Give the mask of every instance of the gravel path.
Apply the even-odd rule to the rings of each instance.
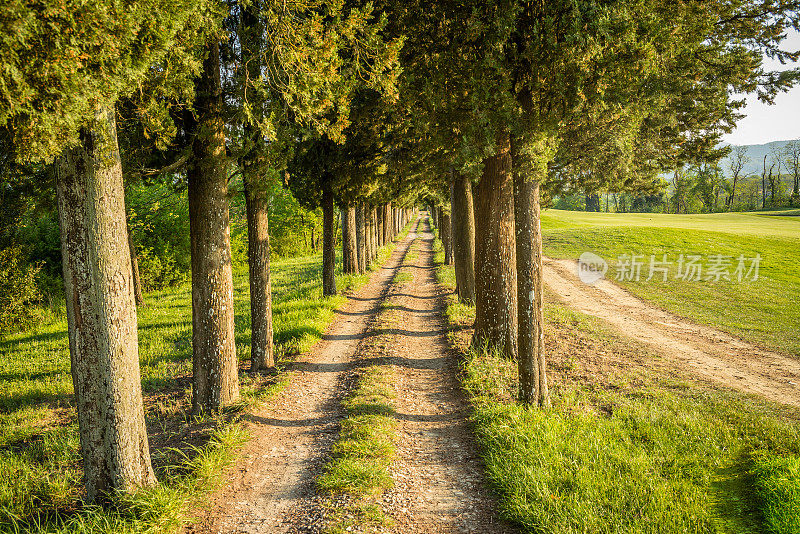
[[[424,232],[420,234],[419,256],[415,262],[405,262],[414,272],[414,281],[404,287],[402,325],[405,332],[392,354],[397,364],[397,394],[396,406],[399,422],[398,459],[391,472],[396,485],[384,498],[390,504],[388,511],[397,521],[396,533],[478,533],[482,534],[515,532],[506,522],[498,522],[494,504],[486,488],[483,468],[470,430],[468,401],[460,389],[457,378],[458,366],[457,355],[449,349],[446,337],[445,301],[440,287],[436,282],[432,248],[433,237],[426,223]]]

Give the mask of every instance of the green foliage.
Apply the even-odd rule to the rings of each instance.
[[[141,284],[144,291],[152,291],[162,289],[179,284],[187,279],[187,272],[180,270],[173,256],[166,251],[160,255],[156,254],[152,248],[140,248],[138,251],[138,258]]]
[[[271,251],[278,257],[290,257],[302,254],[306,254],[321,248],[322,238],[322,214],[319,208],[307,209],[301,205],[289,189],[284,187],[279,183],[273,183],[269,190],[270,194],[269,226]]]
[[[0,333],[29,326],[30,322],[34,316],[33,309],[40,299],[36,281],[40,268],[27,263],[20,248],[7,248],[0,250]]]
[[[205,41],[217,28],[211,2],[188,0],[142,0],[124,3],[107,0],[88,2],[71,1],[65,2],[50,1],[41,3],[19,1],[5,2],[0,9],[0,62],[3,66],[0,76],[0,124],[8,124],[14,135],[14,144],[20,160],[50,160],[77,140],[78,130],[90,120],[98,107],[113,105],[119,97],[141,89],[149,77],[169,72],[169,79],[163,87],[172,87],[181,81],[185,85],[198,70],[199,62],[192,60],[193,44]],[[165,95],[148,91],[154,102]]]

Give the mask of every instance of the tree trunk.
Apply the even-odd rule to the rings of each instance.
[[[473,204],[472,186],[469,178],[463,175],[453,173],[453,179],[451,186],[452,245],[458,297],[462,303],[475,304],[475,222]]]
[[[365,236],[364,245],[365,271],[371,267],[373,259],[373,226],[372,209],[368,204],[364,204],[363,208],[364,218],[364,230]]]
[[[591,212],[601,212],[600,203],[600,197],[598,193],[587,193],[585,196],[585,207],[586,211]]]
[[[444,261],[445,265],[452,265],[453,262],[451,231],[452,227],[451,219],[451,215],[443,210],[442,209],[440,235],[442,236],[442,240],[445,256]]]
[[[248,122],[243,126],[243,136],[247,143],[247,150],[240,161],[243,178],[248,230],[248,256],[251,315],[251,371],[258,372],[274,368],[273,331],[271,300],[270,246],[268,228],[268,197],[263,178],[267,165],[265,156],[267,148],[260,127]],[[255,80],[261,76],[261,56],[263,27],[258,16],[256,6],[251,4],[244,8],[242,14],[242,23],[240,27],[243,58],[249,80]]]
[[[358,272],[362,275],[365,271],[365,249],[364,206],[361,202],[356,206],[356,243],[358,266]]]
[[[485,160],[481,179],[476,189],[477,204],[474,217],[482,223],[476,226],[475,280],[476,292],[476,313],[474,343],[497,349],[508,358],[516,357],[517,333],[517,309],[513,185],[509,135],[507,131],[498,134],[496,154]]]
[[[199,413],[208,410],[216,410],[237,400],[239,395],[238,368],[234,335],[233,287],[231,258],[226,155],[218,44],[211,44],[208,58],[204,61],[202,74],[196,82],[196,96],[197,121],[188,113],[190,130],[194,135],[193,152],[187,170],[191,243],[193,324],[193,413]]]
[[[347,274],[350,261],[348,256],[349,250],[349,240],[347,224],[347,218],[348,208],[340,210],[342,239],[341,243],[342,251],[342,255],[343,273]]]
[[[384,211],[382,206],[375,206],[376,228],[376,246],[378,250],[384,245],[383,240],[383,225],[384,227],[383,219],[383,215]]]
[[[66,151],[58,163],[57,191],[72,377],[74,386],[87,500],[91,502],[103,501],[117,491],[128,492],[156,482],[151,463],[143,409],[138,348],[137,313],[134,299],[130,248],[127,237],[122,172],[117,142],[114,108],[98,108],[92,123],[81,131],[79,146]]]
[[[383,237],[383,245],[389,245],[393,237],[392,234],[391,207],[391,203],[386,203],[383,207],[383,230],[384,234]]]
[[[266,193],[258,187],[254,187],[250,181],[255,177],[248,177],[244,182],[244,188],[248,229],[248,257],[251,312],[251,371],[256,372],[274,368],[273,329],[271,302],[270,246],[268,228],[268,201]],[[248,175],[247,164],[244,164],[244,174]]]
[[[378,209],[374,205],[371,209],[371,215],[373,223],[372,226],[373,237],[372,242],[373,248],[372,252],[373,256],[373,261],[377,259],[378,250],[380,246],[379,241],[379,234],[380,236],[379,226]]]
[[[133,240],[130,226],[126,224],[128,235],[128,243],[131,259],[132,279],[135,302],[137,306],[141,306],[144,304],[138,260],[138,255]]]
[[[377,213],[377,209],[374,205],[372,208],[371,206],[372,230],[372,251],[373,261],[377,260],[377,255],[379,247],[379,222]]]
[[[345,221],[343,224],[343,248],[346,248],[346,254],[344,254],[343,267],[344,272],[350,274],[356,274],[359,270],[358,264],[357,241],[356,218],[356,208],[352,206],[348,206],[345,212]],[[347,236],[345,241],[345,235]]]
[[[334,197],[330,187],[326,185],[323,189],[322,199],[323,221],[323,296],[335,295],[337,292],[335,274],[335,252],[336,248],[334,227],[335,223],[335,214]]]
[[[518,360],[520,400],[525,404],[544,406],[549,405],[549,398],[544,351],[543,323],[541,226],[540,221],[539,182],[528,180],[518,173],[514,173],[514,201],[516,240],[517,290],[518,298]]]

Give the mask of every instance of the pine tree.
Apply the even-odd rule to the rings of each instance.
[[[205,2],[146,0],[123,4],[103,1],[76,4],[59,2],[13,2],[0,7],[3,37],[0,60],[4,67],[0,84],[0,121],[10,130],[18,159],[28,161],[57,161],[57,189],[73,382],[76,398],[87,500],[105,501],[118,492],[129,492],[154,482],[144,420],[139,369],[136,316],[121,167],[114,110],[116,102],[149,81],[155,67],[181,54],[181,67],[174,70],[177,80],[189,80],[195,67],[187,50],[210,17]]]

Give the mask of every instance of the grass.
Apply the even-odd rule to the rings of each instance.
[[[486,351],[468,349],[475,309],[451,302],[447,314],[454,328],[448,337],[464,354],[462,382],[472,401],[475,432],[482,450],[488,477],[499,499],[502,514],[527,532],[546,533],[592,532],[605,533],[716,532],[745,533],[753,532],[797,533],[797,497],[800,493],[800,426],[796,413],[753,397],[692,382],[691,377],[672,370],[646,347],[621,338],[597,319],[570,310],[554,302],[551,294],[545,309],[548,367],[553,405],[549,410],[529,409],[516,402],[517,364]],[[439,271],[453,270],[440,264]]]
[[[800,339],[796,334],[800,329],[800,270],[796,266],[795,253],[800,247],[800,220],[790,216],[774,217],[757,214],[670,215],[658,214],[606,214],[549,210],[543,216],[544,252],[548,257],[576,259],[585,251],[594,252],[609,261],[610,267],[606,276],[613,279],[616,275],[617,257],[624,254],[643,255],[642,278],[638,281],[623,281],[619,282],[634,294],[680,316],[724,330],[764,347],[800,357]],[[761,261],[758,280],[730,281],[683,281],[675,278],[677,264],[670,265],[669,279],[665,282],[659,274],[647,282],[650,255],[660,258],[667,253],[669,261],[676,262],[679,254],[696,254],[704,256],[707,265],[709,256],[717,254],[732,257],[731,273],[736,267],[738,257],[743,254],[748,259],[760,253]]]
[[[196,418],[189,417],[191,386],[191,288],[189,284],[146,295],[146,305],[139,309],[139,351],[151,453],[161,486],[141,491],[121,502],[118,511],[83,507],[78,431],[72,395],[66,320],[60,312],[36,328],[0,338],[0,532],[172,532],[194,497],[212,488],[214,473],[233,458],[236,447],[244,437],[235,425],[235,416]],[[272,265],[273,317],[279,374],[273,378],[240,374],[242,401],[233,410],[239,412],[276,394],[291,380],[283,364],[316,344],[346,298],[341,295],[323,299],[321,289],[321,255],[275,261]],[[250,322],[247,266],[237,266],[234,275],[234,298],[237,353],[241,361],[249,358]],[[370,275],[339,275],[336,282],[340,292],[355,291],[367,282]],[[374,270],[390,256],[395,244],[381,248]]]
[[[753,474],[755,481],[756,494],[763,514],[766,531],[772,534],[800,532],[800,458],[794,457],[771,457],[767,455],[760,455],[755,458],[753,464]]]
[[[394,373],[387,366],[370,366],[365,369],[357,379],[357,385],[353,392],[343,403],[347,416],[342,422],[339,439],[332,448],[332,461],[328,463],[323,474],[317,480],[318,486],[325,491],[333,493],[346,493],[356,496],[375,495],[392,486],[392,479],[388,471],[395,454],[394,438],[396,423],[392,401],[394,397],[393,381]]]

